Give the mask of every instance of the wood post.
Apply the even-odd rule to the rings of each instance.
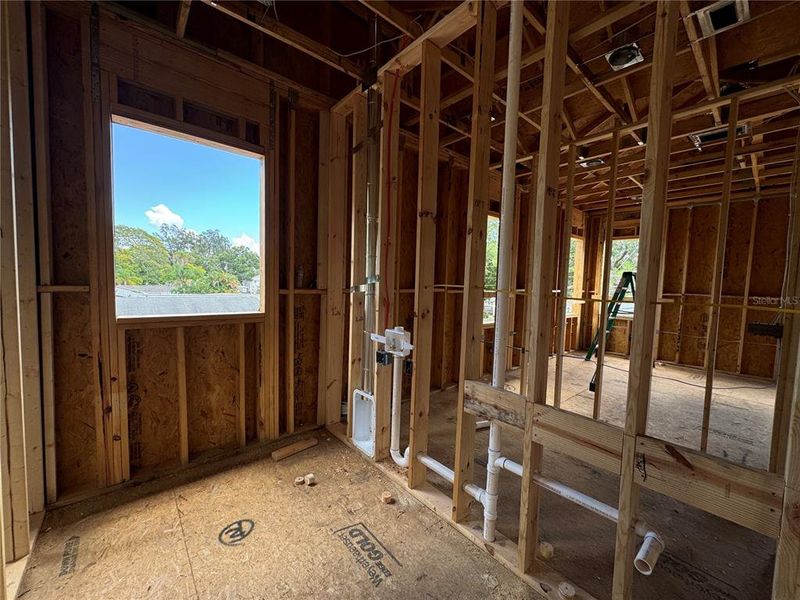
[[[635,480],[636,436],[645,433],[652,374],[653,347],[661,254],[669,167],[671,120],[671,103],[678,17],[678,4],[667,0],[659,0],[656,11],[656,23],[650,91],[648,126],[648,140],[645,157],[639,255],[637,269],[637,289],[631,346],[626,417],[623,440],[619,502],[619,517],[616,536],[614,575],[612,593],[613,600],[629,600],[632,593],[633,558],[637,539],[634,529],[639,510],[639,486]]]
[[[376,291],[376,312],[375,331],[381,334],[387,328],[393,327],[396,314],[396,275],[397,247],[394,233],[397,228],[399,209],[400,149],[400,128],[401,78],[396,72],[386,71],[382,76],[382,124],[380,144],[379,232],[377,254],[379,280]],[[390,440],[390,410],[392,379],[392,366],[376,364],[374,392],[376,403],[376,429],[375,460],[381,460],[388,455]],[[369,360],[376,360],[373,355]]]
[[[350,282],[351,286],[350,298],[349,331],[350,335],[349,348],[349,367],[347,393],[348,412],[347,431],[348,438],[352,436],[352,402],[354,390],[360,386],[364,363],[363,351],[364,347],[365,303],[363,288],[358,287],[366,284],[366,224],[368,169],[368,130],[367,99],[365,94],[359,93],[353,97],[352,137],[353,151],[351,214]]]
[[[325,345],[326,351],[325,419],[327,424],[338,423],[341,418],[341,402],[343,390],[344,316],[343,290],[344,285],[345,235],[345,217],[348,175],[347,171],[349,150],[347,144],[346,118],[343,113],[330,112],[330,130],[329,177],[330,193],[328,199],[327,264],[326,325]]]
[[[11,560],[19,559],[29,553],[29,531],[23,381],[21,370],[20,331],[18,317],[16,241],[15,216],[18,178],[22,174],[16,172],[19,150],[16,137],[11,134],[20,124],[14,112],[16,106],[13,89],[21,82],[12,80],[15,70],[12,66],[11,53],[20,51],[11,38],[25,33],[24,4],[3,3],[0,21],[2,52],[0,60],[0,185],[3,197],[0,207],[0,227],[2,231],[0,242],[0,314],[0,370],[0,425],[3,441],[0,451],[2,509],[4,525],[4,544],[6,556]],[[23,202],[27,199],[21,190],[19,200]]]
[[[490,2],[479,3],[476,30],[475,69],[472,114],[465,266],[458,396],[452,515],[453,521],[461,521],[469,514],[470,497],[464,490],[464,485],[472,482],[475,428],[475,417],[464,410],[464,380],[480,378],[482,370],[481,358],[486,232],[489,197],[489,165],[490,113],[494,74],[497,14],[495,5]]]
[[[569,20],[569,2],[550,2],[547,8],[547,26],[544,56],[542,126],[536,187],[536,213],[534,231],[533,261],[529,268],[529,321],[531,325],[531,338],[526,410],[526,426],[523,444],[523,466],[518,553],[519,569],[526,573],[533,571],[538,537],[538,514],[540,490],[533,480],[533,474],[540,470],[543,447],[533,442],[534,404],[546,404],[549,353],[552,333],[554,268],[557,248],[556,234],[557,230],[556,216],[558,200],[561,127],[561,107],[563,99]]]
[[[711,315],[706,344],[705,364],[706,370],[706,375],[700,449],[705,452],[708,447],[710,416],[713,389],[714,373],[716,362],[721,300],[728,224],[730,208],[730,201],[739,104],[738,99],[733,99],[729,107],[728,126],[725,154],[725,169],[723,177],[723,188],[717,230],[717,235],[712,284]]]
[[[185,336],[185,329],[182,327],[177,327],[176,332],[177,368],[178,388],[178,401],[180,460],[183,465],[188,464],[189,460],[188,414],[187,378],[186,365]]]
[[[439,108],[441,72],[441,49],[427,39],[422,45],[422,81],[418,187],[416,240],[416,265],[414,307],[413,356],[413,370],[409,436],[411,460],[409,465],[408,480],[409,487],[417,487],[426,481],[426,467],[415,458],[419,452],[427,453],[428,431],[428,416],[430,399],[432,354],[436,244],[436,223],[438,186]]]
[[[785,458],[783,469],[785,484],[782,519],[777,547],[772,594],[773,600],[795,600],[800,594],[800,319],[796,314],[786,313],[784,317],[784,336],[782,342],[781,362],[773,437],[778,434],[778,452],[773,454],[773,458]],[[800,296],[800,245],[796,242],[800,236],[800,192],[797,187],[800,180],[800,145],[796,150],[792,190],[791,188],[789,235],[792,241],[788,264],[788,276],[783,296]]]
[[[608,317],[612,250],[617,181],[617,167],[618,163],[617,156],[619,149],[619,132],[614,132],[612,139],[612,147],[610,161],[608,204],[606,212],[603,254],[600,302],[600,317],[597,331],[599,335],[598,341],[595,386],[593,408],[593,419],[599,419],[602,397],[603,371],[607,340],[606,330]]]
[[[288,110],[289,114],[287,160],[288,164],[287,185],[287,258],[286,279],[287,289],[285,313],[286,317],[285,336],[286,334],[285,361],[285,386],[286,433],[290,434],[294,433],[295,425],[295,299],[295,237],[296,187],[295,183],[296,159],[296,111],[293,103],[290,98]]]
[[[567,194],[563,213],[564,215],[558,286],[559,292],[558,315],[558,340],[556,346],[556,365],[554,391],[554,404],[556,408],[560,407],[563,370],[563,355],[565,351],[567,298],[569,296],[567,288],[568,280],[570,247],[571,243],[572,215],[576,153],[575,145],[570,145],[568,152]],[[577,272],[572,280],[576,282]]]

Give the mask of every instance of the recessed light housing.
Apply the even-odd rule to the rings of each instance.
[[[578,163],[580,167],[587,168],[591,168],[600,166],[606,163],[600,158],[589,158]]]
[[[644,58],[640,48],[637,43],[631,43],[619,47],[606,54],[605,57],[612,69],[618,71],[638,63],[643,62]]]
[[[697,134],[689,135],[689,139],[697,149],[702,149],[703,145],[717,141],[725,140],[727,136],[727,126],[725,126]],[[737,126],[736,131],[736,137],[740,137],[745,135],[749,132],[749,128],[747,124]]]

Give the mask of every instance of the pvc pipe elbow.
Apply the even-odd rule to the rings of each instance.
[[[663,552],[665,545],[660,536],[654,532],[650,531],[645,534],[643,542],[634,560],[634,566],[643,575],[649,576],[653,571],[660,555]]]
[[[397,465],[403,468],[407,468],[409,465],[409,460],[410,450],[408,446],[403,454],[400,453],[399,449],[394,448],[390,449],[390,453],[392,458]]]

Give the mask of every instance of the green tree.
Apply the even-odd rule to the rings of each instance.
[[[117,284],[138,285],[172,285],[174,293],[228,293],[237,292],[241,284],[252,279],[259,273],[260,261],[258,255],[248,248],[236,246],[218,230],[209,230],[199,233],[173,225],[163,225],[155,235],[140,228],[118,225],[115,229],[115,275]]]
[[[156,285],[166,283],[169,278],[170,268],[168,253],[159,238],[141,229],[118,224],[115,228],[114,244],[115,248],[115,275],[117,283],[135,285]]]

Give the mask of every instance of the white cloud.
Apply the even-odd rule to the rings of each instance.
[[[260,246],[259,242],[243,232],[238,236],[234,237],[232,240],[232,244],[235,246],[245,247],[248,248],[256,254],[260,254]]]
[[[164,204],[158,204],[145,211],[145,214],[152,225],[159,227],[162,225],[175,225],[179,227],[182,227],[184,223],[184,219]]]

